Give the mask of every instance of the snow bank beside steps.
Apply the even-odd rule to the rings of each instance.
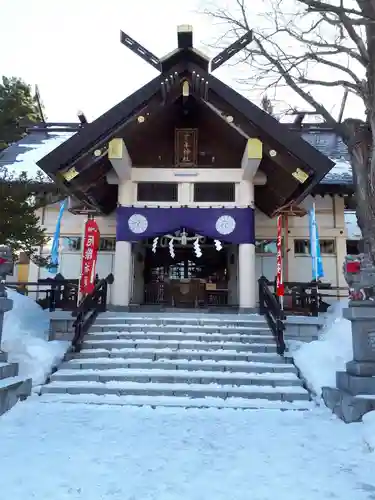
[[[7,289],[8,297],[13,300],[13,309],[5,314],[1,349],[8,353],[8,358],[9,362],[15,362],[19,363],[19,375],[32,379],[33,386],[37,386],[43,384],[54,367],[58,365],[69,347],[69,343],[60,341],[48,341],[49,333],[49,313],[45,311],[32,299],[9,289]]]
[[[348,306],[348,301],[339,301],[330,307],[325,317],[326,322],[318,340],[310,343],[306,343],[295,341],[289,341],[288,346],[289,352],[293,355],[294,361],[306,381],[309,388],[320,398],[322,393],[322,387],[327,386],[332,387],[336,387],[336,372],[345,370],[347,362],[351,360],[353,356],[351,329],[351,322],[342,317],[342,309]]]
[[[353,355],[351,329],[351,322],[342,317],[343,308],[348,306],[348,301],[342,301],[336,303],[330,307],[326,316],[326,323],[318,340],[307,344],[295,341],[290,341],[288,345],[289,352],[293,355],[294,361],[296,365],[299,369],[309,388],[315,393],[318,398],[321,398],[322,390],[323,386],[336,387],[336,371],[345,371],[347,362],[353,359]],[[361,430],[364,441],[371,451],[375,452],[375,410],[364,415]]]

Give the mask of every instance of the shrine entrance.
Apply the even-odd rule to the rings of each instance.
[[[144,264],[143,269],[144,291],[143,303],[149,305],[163,305],[167,307],[196,308],[219,306],[226,306],[228,302],[228,285],[229,281],[228,258],[228,245],[224,245],[217,251],[214,240],[206,237],[199,237],[199,249],[192,243],[197,241],[196,236],[186,233],[186,240],[182,242],[178,237],[174,240],[172,252],[170,246],[170,238],[164,237],[160,239],[160,243],[157,248],[153,250],[153,240],[145,240],[144,245]]]

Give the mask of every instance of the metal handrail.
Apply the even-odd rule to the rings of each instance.
[[[97,282],[92,293],[85,295],[83,299],[78,306],[74,314],[76,318],[73,325],[74,329],[74,336],[72,342],[72,347],[77,353],[81,348],[84,337],[100,312],[105,312],[107,307],[107,301],[108,285],[114,284],[114,275],[111,273],[104,279]]]
[[[264,315],[276,341],[277,351],[279,355],[283,356],[286,349],[284,338],[284,334],[285,328],[284,321],[286,317],[279,302],[276,297],[269,288],[269,282],[266,277],[262,276],[258,281],[259,289],[259,293],[260,313]]]

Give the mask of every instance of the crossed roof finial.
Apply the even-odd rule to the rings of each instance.
[[[214,71],[225,63],[244,48],[252,42],[252,31],[251,29],[212,59],[210,63],[210,67],[211,71]],[[160,72],[162,72],[162,60],[160,59],[140,44],[134,39],[122,31],[120,31],[120,40],[126,47]],[[193,27],[189,25],[181,25],[177,27],[178,41],[178,50],[194,50],[193,45]]]

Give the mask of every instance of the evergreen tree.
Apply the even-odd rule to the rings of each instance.
[[[21,139],[25,134],[25,124],[31,124],[41,121],[41,115],[36,97],[33,96],[31,86],[27,84],[17,77],[10,78],[3,76],[0,82],[0,150],[5,149],[8,145]]]
[[[23,251],[39,265],[44,265],[37,255],[40,246],[46,244],[47,240],[45,229],[41,228],[39,219],[36,214],[36,210],[39,205],[39,200],[33,188],[35,183],[28,179],[27,175],[24,171],[17,178],[4,167],[0,167],[0,244],[5,244],[10,246],[14,254]]]
[[[5,167],[0,167],[0,244],[9,245],[15,255],[20,251],[24,251],[30,258],[40,265],[44,265],[44,260],[38,256],[40,246],[46,244],[47,240],[45,230],[40,227],[40,222],[35,210],[41,205],[40,190],[49,179],[42,173],[38,173],[36,179],[29,179],[26,172],[16,175]],[[26,134],[26,127],[42,120],[42,109],[39,105],[37,98],[33,95],[31,87],[18,77],[3,77],[0,81],[0,152],[9,145],[23,138]]]

